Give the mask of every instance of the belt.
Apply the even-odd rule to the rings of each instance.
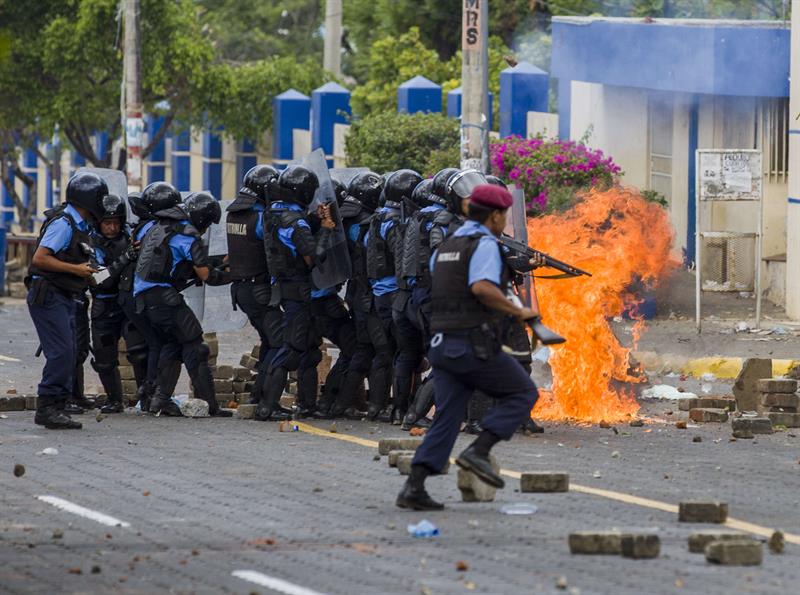
[[[251,277],[239,278],[232,281],[234,283],[247,283],[260,284],[267,283],[269,279],[268,273],[265,273]]]

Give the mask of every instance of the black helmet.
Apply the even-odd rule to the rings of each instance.
[[[423,208],[429,206],[434,202],[432,199],[433,198],[432,191],[433,179],[425,179],[416,186],[412,194],[411,199],[419,208]]]
[[[507,185],[499,178],[493,175],[486,175],[486,180],[489,184],[499,186],[505,189],[507,189]]]
[[[341,207],[348,193],[347,188],[343,182],[337,178],[332,176],[331,181],[333,185],[334,192],[338,206]]]
[[[436,173],[433,179],[433,183],[432,192],[439,197],[446,200],[446,187],[448,179],[454,174],[460,171],[456,168],[445,168]]]
[[[202,233],[205,232],[212,223],[219,223],[221,216],[221,209],[217,200],[211,194],[204,192],[196,192],[189,195],[184,202],[184,209],[186,212],[189,220],[195,228]]]
[[[461,200],[469,198],[474,188],[480,185],[489,184],[484,174],[477,170],[473,169],[467,169],[461,170],[449,178],[446,185],[446,198],[448,202],[448,208],[454,213],[461,214]]]
[[[415,171],[408,169],[401,169],[391,174],[386,182],[385,189],[386,204],[393,203],[391,206],[400,205],[406,199],[411,199],[413,193],[415,188],[422,180],[422,176]]]
[[[142,193],[142,202],[149,211],[154,214],[160,211],[172,208],[181,203],[181,196],[174,186],[165,182],[154,182],[147,185]]]
[[[77,172],[68,181],[66,192],[66,202],[75,206],[80,207],[88,211],[95,220],[99,221],[102,215],[102,201],[104,197],[108,195],[108,188],[106,183],[101,177],[96,174],[88,172]]]
[[[246,172],[243,178],[242,187],[242,192],[246,189],[254,193],[257,198],[264,202],[268,202],[268,188],[279,178],[279,173],[277,169],[270,165],[256,165]]]
[[[141,192],[133,192],[128,194],[128,203],[134,215],[135,215],[141,220],[147,220],[152,219],[152,214],[143,202]]]
[[[315,173],[306,167],[301,165],[289,165],[279,176],[278,183],[285,200],[293,202],[301,206],[306,207],[312,202],[315,193],[319,185],[318,177]]]
[[[350,182],[348,189],[348,194],[353,198],[360,202],[362,206],[370,212],[374,212],[380,206],[380,198],[384,182],[383,178],[379,175],[370,171],[357,174]]]
[[[99,221],[115,218],[119,218],[121,224],[124,224],[127,218],[127,209],[124,201],[118,196],[113,194],[109,194],[102,199],[102,214]]]

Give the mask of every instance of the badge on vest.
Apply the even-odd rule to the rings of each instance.
[[[237,235],[242,235],[242,236],[246,235],[246,224],[242,223],[234,223],[228,222],[226,226],[226,230],[228,234]]]
[[[460,261],[461,256],[461,252],[440,252],[437,257],[436,262],[456,262]]]

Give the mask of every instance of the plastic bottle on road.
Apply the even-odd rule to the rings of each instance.
[[[424,519],[416,524],[411,524],[407,525],[407,532],[414,537],[424,538],[428,538],[439,535],[439,530],[437,527],[427,520]]]

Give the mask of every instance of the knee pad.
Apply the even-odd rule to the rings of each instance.
[[[289,348],[285,361],[283,365],[286,369],[291,371],[299,368],[303,352]]]
[[[211,352],[209,345],[205,342],[201,342],[197,349],[199,358],[203,361],[207,361],[209,359]]]
[[[90,364],[95,371],[99,374],[101,374],[115,369],[118,365],[118,361],[99,361],[95,358],[91,358]]]
[[[301,367],[304,368],[315,368],[322,360],[322,352],[318,349],[314,349],[305,353],[304,355]]]

